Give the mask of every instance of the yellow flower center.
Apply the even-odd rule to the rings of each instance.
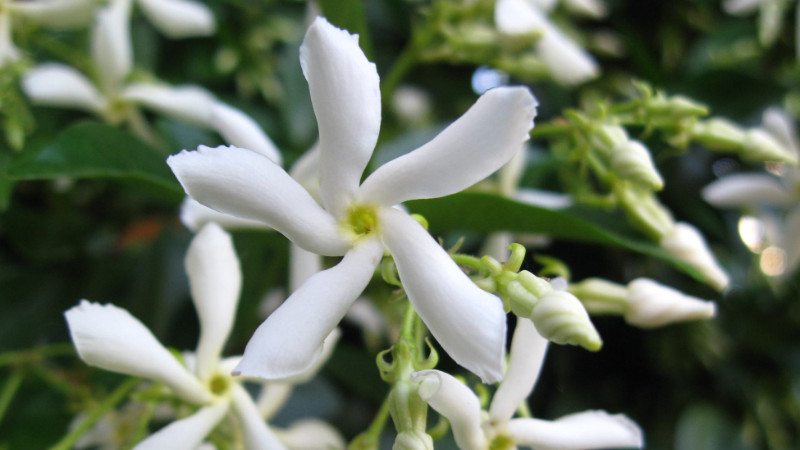
[[[226,394],[231,385],[229,377],[220,374],[216,374],[209,380],[208,385],[209,389],[214,395],[219,396]]]
[[[376,210],[374,207],[365,205],[354,205],[348,210],[345,222],[345,227],[354,233],[357,238],[367,235],[376,230],[378,224]]]

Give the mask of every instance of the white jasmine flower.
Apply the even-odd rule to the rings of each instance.
[[[85,301],[65,313],[72,339],[80,357],[89,365],[120,373],[151,379],[164,384],[180,399],[201,407],[196,413],[176,421],[155,433],[138,444],[137,449],[183,448],[190,449],[197,447],[212,430],[231,413],[236,414],[248,449],[279,449],[283,447],[267,426],[250,396],[230,374],[238,358],[221,359],[220,354],[232,327],[241,285],[241,274],[238,261],[230,237],[218,226],[210,223],[200,231],[190,245],[186,260],[186,266],[193,299],[200,321],[201,334],[196,353],[186,359],[191,362],[191,368],[184,367],[150,332],[144,325],[123,309],[110,305],[102,305]]]
[[[318,254],[345,257],[337,266],[314,275],[259,327],[248,345],[237,372],[264,378],[280,378],[300,372],[312,364],[325,338],[369,282],[386,246],[392,254],[411,303],[441,345],[458,362],[486,380],[500,379],[505,320],[500,299],[476,287],[420,224],[407,214],[391,206],[407,200],[442,196],[457,192],[483,179],[504,164],[527,138],[535,112],[536,102],[526,88],[505,88],[489,91],[461,118],[426,145],[384,165],[358,184],[371,155],[379,133],[381,104],[377,71],[358,47],[357,38],[319,18],[310,26],[301,50],[301,61],[320,129],[320,206],[307,191],[271,160],[244,148],[204,148],[170,157],[168,163],[190,196],[218,211],[266,223],[303,248]]]
[[[535,45],[538,54],[550,71],[554,80],[560,83],[568,85],[580,84],[598,76],[600,71],[593,58],[546,18],[545,11],[525,0],[498,0],[495,7],[495,23],[501,32],[509,34],[522,34],[534,32],[541,32],[542,36]]]
[[[436,370],[420,371],[411,376],[419,382],[419,394],[430,406],[449,420],[457,445],[464,450],[484,450],[490,448],[512,448],[516,445],[548,450],[590,449],[616,447],[628,447],[641,448],[644,444],[641,429],[625,415],[611,415],[603,411],[587,411],[568,415],[552,421],[530,418],[513,418],[515,412],[530,394],[539,376],[549,341],[540,336],[530,320],[518,320],[513,339],[505,378],[498,387],[491,402],[487,415],[481,411],[479,399],[468,387],[449,374]]]
[[[12,36],[12,24],[14,20],[21,19],[35,23],[39,25],[53,29],[65,29],[85,25],[90,21],[94,6],[94,0],[45,0],[21,1],[3,0],[0,4],[0,67],[20,59],[19,51],[13,43]]]
[[[708,283],[716,289],[722,291],[729,285],[729,277],[716,260],[702,235],[693,225],[683,222],[677,222],[669,232],[662,237],[659,245],[670,254],[694,267],[706,278]]]

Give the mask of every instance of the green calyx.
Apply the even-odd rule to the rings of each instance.
[[[209,381],[208,385],[210,390],[214,395],[219,396],[226,394],[230,387],[230,382],[229,378],[223,375],[215,374]]]
[[[516,448],[516,442],[510,437],[504,434],[500,434],[492,439],[488,446],[489,450],[510,450]]]
[[[378,224],[377,217],[377,213],[374,207],[362,205],[357,205],[352,207],[348,210],[345,223],[347,228],[359,237],[369,234],[376,230]]]

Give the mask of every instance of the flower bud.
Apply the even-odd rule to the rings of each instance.
[[[578,299],[568,292],[554,290],[542,296],[536,304],[530,317],[539,333],[548,340],[560,344],[579,345],[591,351],[598,351],[602,345],[601,338],[592,323],[586,310]]]
[[[611,159],[611,168],[618,176],[624,179],[639,183],[653,190],[661,190],[663,187],[663,179],[655,167],[650,154],[646,147],[638,141],[632,140],[628,140],[619,144],[614,147]]]
[[[395,450],[434,450],[434,445],[431,436],[422,431],[416,430],[406,430],[401,432],[396,437],[392,449]]]
[[[773,136],[761,129],[752,129],[747,132],[743,142],[742,157],[747,160],[759,162],[766,161],[787,162],[793,164],[797,164],[797,158],[792,149],[788,149],[779,142]]]
[[[660,204],[655,196],[651,191],[639,188],[635,186],[623,186],[616,191],[620,205],[625,211],[630,221],[637,227],[653,239],[659,240],[665,235],[671,232],[673,227],[673,219],[670,213],[665,207]]]
[[[745,132],[736,124],[728,120],[720,118],[713,118],[706,121],[696,123],[692,131],[693,138],[712,150],[739,150],[745,138]]]
[[[605,124],[598,128],[592,137],[594,145],[607,153],[611,153],[615,147],[629,141],[628,135],[624,128],[617,125]]]
[[[676,322],[710,318],[715,315],[716,307],[713,302],[705,301],[684,294],[674,289],[662,285],[652,280],[644,278],[639,278],[628,284],[628,311],[624,314],[624,318],[629,324],[644,328],[657,327]]]
[[[568,288],[570,293],[578,297],[588,311],[592,314],[623,314],[627,309],[627,301],[628,291],[626,287],[600,278],[590,278],[578,283],[570,284]]]
[[[718,263],[712,254],[703,237],[695,227],[687,223],[680,222],[675,224],[671,232],[663,236],[660,242],[660,246],[669,253],[696,269],[705,277],[708,284],[720,291],[724,290],[729,284],[728,276]]]

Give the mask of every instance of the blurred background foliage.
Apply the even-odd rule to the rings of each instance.
[[[6,131],[22,127],[25,142],[8,131],[0,153],[0,413],[0,449],[45,448],[63,436],[76,412],[112,391],[123,378],[89,368],[74,357],[62,312],[83,298],[118,304],[143,321],[161,341],[180,350],[193,347],[199,328],[189,297],[182,261],[191,236],[176,217],[182,191],[162,161],[182,149],[222,143],[218,135],[161,117],[154,122],[166,145],[159,149],[80,113],[28,106],[16,83],[24,66],[3,68],[2,119]],[[738,212],[714,210],[699,197],[699,189],[722,174],[759,167],[692,147],[682,157],[666,159],[671,149],[652,145],[655,160],[667,183],[660,198],[678,218],[700,226],[734,283],[722,296],[663,261],[630,250],[642,238],[624,228],[600,225],[601,231],[619,234],[624,245],[557,239],[547,248],[530,251],[524,267],[537,271],[536,254],[555,255],[569,265],[574,280],[595,276],[624,282],[642,274],[719,304],[717,319],[645,331],[627,326],[620,318],[595,318],[605,346],[598,354],[573,347],[553,346],[530,405],[535,416],[549,418],[588,408],[626,413],[644,428],[649,449],[787,449],[800,447],[800,281],[795,273],[776,280],[765,275],[737,232]],[[795,57],[794,24],[788,22],[772,47],[759,44],[756,18],[726,16],[717,0],[636,1],[608,0],[609,17],[600,21],[575,21],[591,50],[599,32],[613,33],[620,50],[616,56],[596,52],[604,76],[575,90],[545,80],[529,83],[540,103],[539,123],[545,123],[593,96],[613,96],[630,89],[631,79],[644,80],[670,94],[683,94],[709,106],[713,113],[755,127],[764,108],[779,105],[800,114],[800,65]],[[288,165],[315,142],[316,125],[297,57],[307,10],[303,1],[208,0],[218,20],[217,37],[167,41],[138,16],[133,25],[136,67],[172,83],[198,83],[254,117],[282,150]],[[392,83],[416,86],[427,95],[432,109],[420,124],[410,124],[393,112],[391,92],[384,91],[384,116],[376,161],[409,150],[458,116],[476,97],[470,86],[476,62],[409,59],[406,49],[434,6],[423,0],[329,1],[320,4],[333,22],[361,35],[361,43],[383,77],[402,75]],[[375,353],[391,343],[364,349],[360,329],[344,323],[345,337],[321,376],[300,390],[276,421],[285,424],[313,408],[351,438],[366,427],[387,391],[374,364]],[[285,286],[287,241],[275,233],[249,231],[233,233],[244,272],[242,301],[226,354],[238,354],[262,318],[261,301],[271,289]],[[21,29],[16,40],[38,61],[87,58],[74,50],[87,47],[87,33]],[[482,225],[449,226],[462,220],[458,208],[443,209],[420,202],[418,209],[430,212],[431,232],[451,242],[464,235],[467,249],[478,250],[480,231],[500,225],[506,216]],[[547,157],[546,141],[531,143],[543,157],[532,159],[523,177],[523,185],[559,190],[556,166]]]

